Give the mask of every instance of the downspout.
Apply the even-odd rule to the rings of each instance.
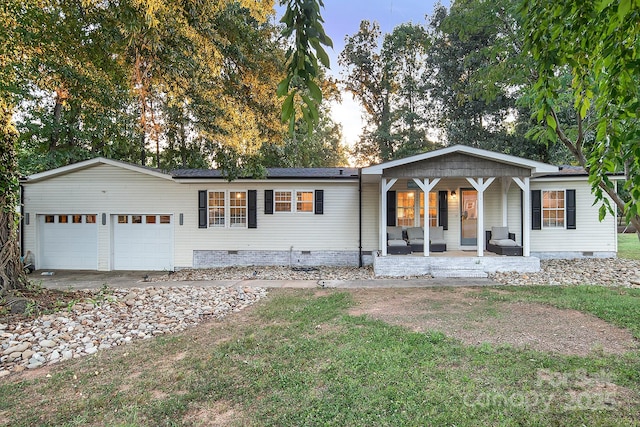
[[[20,254],[22,258],[25,255],[24,250],[24,216],[25,218],[24,211],[24,188],[21,183],[19,186],[20,192],[19,190],[20,197],[19,199],[20,213],[19,232],[20,236],[19,240],[20,248]]]
[[[363,268],[362,237],[362,169],[358,167],[358,173],[359,195],[359,268]]]

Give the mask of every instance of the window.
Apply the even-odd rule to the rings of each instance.
[[[170,224],[171,222],[171,216],[169,215],[160,215],[160,224]]]
[[[209,193],[209,227],[225,227],[225,191],[213,191]]]
[[[292,191],[274,191],[275,212],[292,212]]]
[[[436,192],[429,192],[429,204],[428,208],[429,218],[429,227],[436,227],[438,224],[438,217],[437,219],[438,211],[438,198]],[[424,226],[424,193],[420,191],[419,196],[420,224],[420,226]]]
[[[94,214],[90,214],[92,215],[86,215],[86,223],[89,224],[95,224],[96,222],[96,215]]]
[[[140,215],[132,215],[132,223],[135,224],[142,224],[142,216]]]
[[[397,192],[397,225],[400,226],[413,227],[415,224],[415,191],[404,191],[402,192]]]
[[[296,212],[313,212],[313,192],[309,191],[300,191],[296,193]]]
[[[229,207],[230,227],[245,227],[247,223],[247,193],[244,191],[229,191]]]
[[[562,190],[558,191],[543,191],[542,199],[542,224],[544,228],[564,228],[565,224],[565,192]]]
[[[55,216],[53,215],[45,215],[45,223],[54,223],[55,221]]]
[[[58,223],[68,223],[68,215],[59,215],[58,218]]]
[[[121,224],[127,224],[129,222],[128,219],[128,215],[118,215],[118,223]]]
[[[72,215],[72,223],[76,223],[77,224],[82,223],[82,215],[77,214],[73,214],[75,215]]]
[[[154,215],[147,215],[146,218],[146,224],[155,224],[156,222],[156,216]]]

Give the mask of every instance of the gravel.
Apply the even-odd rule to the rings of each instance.
[[[640,261],[614,258],[587,258],[583,259],[559,260],[541,260],[541,271],[536,273],[519,273],[509,272],[492,274],[489,278],[506,285],[579,285],[616,286],[632,288],[640,287]]]
[[[584,258],[586,259],[552,260],[541,260],[541,271],[537,273],[517,273],[511,272],[490,274],[490,279],[506,285],[573,285],[582,284],[606,286],[640,287],[640,261],[611,258]],[[154,281],[189,281],[212,280],[244,280],[251,279],[274,280],[349,280],[376,279],[372,267],[359,268],[347,267],[319,267],[306,270],[295,271],[289,267],[275,267],[235,267],[192,270],[188,269],[150,279]]]
[[[115,289],[99,293],[87,291],[87,298],[75,304],[70,310],[42,316],[32,320],[9,324],[0,324],[0,377],[27,369],[31,369],[93,354],[99,351],[126,344],[135,340],[147,339],[160,335],[182,331],[207,319],[219,319],[230,313],[237,312],[266,296],[267,292],[264,288],[166,287],[151,287],[145,288]]]
[[[361,268],[353,267],[302,267],[268,266],[249,266],[247,267],[231,267],[204,269],[185,269],[166,275],[150,278],[149,281],[191,281],[214,280],[248,280],[252,279],[267,280],[348,280],[375,279],[373,268],[369,266]]]

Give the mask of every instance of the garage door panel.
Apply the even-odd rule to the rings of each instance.
[[[113,252],[112,257],[114,270],[173,270],[173,221],[164,214],[165,222],[160,224],[159,215],[114,215],[112,219],[113,227]]]
[[[40,215],[39,220],[39,259],[36,264],[42,269],[66,269],[93,270],[97,269],[98,242],[97,237],[97,223],[86,223],[86,216],[82,215],[82,223],[74,223],[70,222],[60,223],[60,216],[68,217],[72,215]]]

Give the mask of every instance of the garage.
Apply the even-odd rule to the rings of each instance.
[[[112,224],[112,270],[173,270],[173,216],[158,214],[119,214],[111,216]]]
[[[39,269],[63,269],[86,270],[96,270],[98,263],[98,246],[96,214],[79,214],[56,214],[38,215],[39,236],[38,245],[38,255],[36,259],[36,264]]]

